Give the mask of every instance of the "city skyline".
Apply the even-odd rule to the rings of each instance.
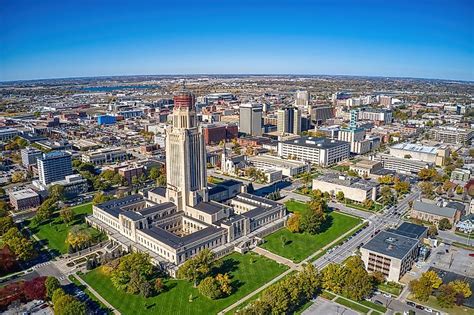
[[[182,2],[178,4],[142,1],[131,6],[125,2],[82,2],[78,4],[47,1],[40,4],[18,1],[6,1],[0,11],[0,81],[58,78],[125,75],[236,74],[256,74],[337,75],[408,77],[473,81],[474,77],[473,52],[474,29],[469,17],[473,5],[467,1],[455,1],[448,4],[441,1],[430,1],[414,4],[404,1],[387,4],[374,1],[339,1],[335,3],[327,1],[271,2],[261,1],[256,4],[248,2],[227,2],[205,1],[198,4]]]

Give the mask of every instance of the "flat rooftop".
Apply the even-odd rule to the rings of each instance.
[[[416,144],[408,143],[400,143],[392,146],[391,148],[396,149],[409,151],[413,152],[417,152],[429,154],[436,154],[436,153],[438,149],[437,147],[429,146],[425,146]]]
[[[290,145],[300,146],[312,148],[323,149],[331,148],[336,147],[342,145],[349,145],[349,143],[347,142],[337,140],[333,140],[325,138],[307,137],[300,137],[302,138],[292,140],[282,141],[282,143]]]
[[[418,245],[419,240],[401,235],[393,232],[387,231],[382,231],[376,235],[368,242],[361,247],[365,249],[384,255],[395,258],[400,259],[404,258],[414,247]]]
[[[12,197],[17,200],[25,199],[28,198],[37,197],[38,195],[33,189],[29,188],[21,190],[12,192],[9,193],[11,199]]]
[[[255,156],[249,157],[249,162],[255,161],[264,163],[268,163],[273,165],[287,168],[290,167],[299,167],[304,166],[307,164],[305,162],[294,160],[287,160],[272,156],[264,155],[259,155]]]

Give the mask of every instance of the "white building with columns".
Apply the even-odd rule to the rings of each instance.
[[[285,206],[271,200],[245,193],[241,193],[224,203],[209,200],[206,178],[206,155],[202,132],[197,122],[193,94],[183,89],[174,98],[173,126],[167,130],[166,144],[167,158],[167,187],[159,187],[145,193],[133,195],[94,206],[92,215],[85,218],[89,224],[107,233],[112,242],[125,251],[146,251],[151,257],[153,262],[174,276],[178,266],[204,249],[210,249],[219,257],[234,251],[244,252],[259,243],[262,237],[284,226],[287,216]]]

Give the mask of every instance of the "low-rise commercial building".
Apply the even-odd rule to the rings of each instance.
[[[126,151],[120,148],[105,148],[101,149],[91,152],[82,154],[82,161],[88,163],[95,165],[99,165],[123,161],[127,159],[128,155]]]
[[[440,126],[434,128],[431,130],[434,140],[445,143],[456,144],[464,144],[469,143],[474,136],[474,131],[469,128],[459,128],[451,126]]]
[[[318,189],[323,192],[327,192],[334,196],[343,191],[345,198],[357,202],[363,202],[366,200],[371,200],[376,201],[378,188],[379,184],[378,183],[362,179],[340,175],[332,174],[326,174],[313,179],[312,188],[314,190]]]
[[[14,138],[20,134],[19,130],[12,128],[0,128],[0,141],[4,141],[5,142]]]
[[[280,142],[278,148],[278,155],[286,159],[293,159],[312,163],[321,166],[329,166],[349,158],[350,150],[350,143],[342,141],[326,139],[327,138],[301,137],[302,138]]]
[[[364,177],[370,177],[370,175],[382,169],[382,163],[379,161],[368,160],[364,159],[359,161],[355,164],[351,165],[349,169],[356,172],[359,176]]]
[[[394,156],[394,157],[412,160],[428,162],[432,163],[438,166],[442,166],[445,164],[445,160],[449,155],[450,150],[446,147],[427,146],[409,143],[399,143],[390,147],[390,155]]]
[[[409,223],[403,223],[398,229],[394,230],[381,231],[360,248],[361,257],[368,272],[380,271],[386,278],[386,280],[398,282],[401,277],[408,271],[409,271],[419,254],[421,239],[426,237],[427,228],[422,226]]]
[[[283,176],[292,177],[302,173],[310,171],[311,166],[307,163],[301,161],[284,159],[277,157],[269,155],[259,155],[248,157],[248,162],[254,166],[259,169],[269,169],[280,170]]]
[[[447,218],[452,225],[459,221],[462,215],[461,211],[455,208],[451,207],[447,207],[440,205],[414,200],[410,215],[413,218],[418,219],[429,222],[434,224],[438,224],[441,219]]]
[[[378,154],[370,158],[375,161],[381,161],[383,168],[404,174],[409,174],[413,175],[418,174],[419,171],[424,168],[428,168],[433,167],[433,163],[425,161],[420,161],[411,159],[395,157],[389,154]]]
[[[10,202],[14,209],[18,211],[38,207],[40,204],[40,195],[30,188],[25,189],[11,192],[10,191],[9,196]]]

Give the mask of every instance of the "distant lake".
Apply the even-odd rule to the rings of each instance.
[[[159,88],[162,86],[158,85],[119,85],[115,86],[106,86],[88,87],[82,88],[82,90],[90,92],[110,92],[118,90],[123,90],[142,89],[146,89]]]

